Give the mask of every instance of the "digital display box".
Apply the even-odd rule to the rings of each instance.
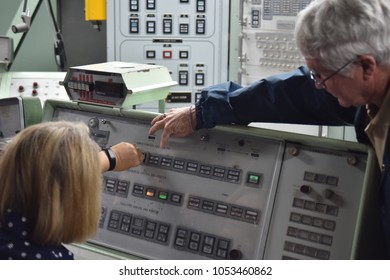
[[[115,61],[76,67],[70,67],[62,84],[65,88],[70,100],[78,102],[89,103],[94,103],[105,106],[127,108],[131,108],[135,105],[157,100],[164,100],[168,94],[171,87],[177,84],[171,77],[167,68],[163,66],[123,62]]]

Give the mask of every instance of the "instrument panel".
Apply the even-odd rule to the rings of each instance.
[[[102,213],[98,233],[88,242],[138,258],[155,259],[347,259],[356,257],[356,245],[359,240],[361,212],[366,206],[362,197],[366,189],[372,157],[366,147],[355,143],[348,143],[327,139],[322,139],[317,144],[314,137],[254,128],[229,126],[197,131],[189,137],[170,139],[169,147],[164,149],[159,148],[159,134],[149,136],[150,121],[156,114],[136,110],[124,111],[59,101],[50,101],[46,104],[43,120],[63,120],[83,122],[89,125],[92,138],[103,148],[125,140],[136,145],[147,155],[142,165],[122,172],[106,172],[103,176],[102,199]]]

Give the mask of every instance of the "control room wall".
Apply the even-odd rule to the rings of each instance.
[[[106,51],[106,21],[101,22],[101,30],[94,29],[90,22],[85,21],[84,10],[84,1],[78,0],[58,0],[59,20],[64,39],[67,55],[68,67],[77,66],[105,62],[107,58]]]
[[[56,71],[57,67],[55,62],[53,44],[54,46],[54,30],[52,22],[45,4],[43,2],[32,23],[31,27],[28,32],[10,70],[11,71]],[[6,35],[12,24],[22,22],[18,9],[22,1],[18,1],[0,0],[0,36],[6,36]],[[53,9],[57,9],[55,1],[52,3]],[[14,18],[18,21],[13,22]]]
[[[94,29],[90,23],[85,21],[84,16],[84,1],[78,0],[51,0],[54,12],[58,19],[58,24],[63,36],[67,60],[67,66],[75,66],[102,62],[106,61],[106,24],[102,21],[101,32]],[[48,11],[45,1],[43,1],[34,19],[22,45],[15,59],[10,71],[57,71],[58,68],[55,62],[54,53],[54,47],[55,31],[53,23]],[[22,22],[18,9],[23,1],[21,0],[16,1],[0,0],[0,36],[6,36],[12,24]]]

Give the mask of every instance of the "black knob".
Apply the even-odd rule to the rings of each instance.
[[[242,259],[242,252],[240,250],[236,249],[232,249],[229,253],[229,259],[235,260],[239,260]]]
[[[310,193],[311,189],[311,187],[307,185],[303,185],[300,187],[300,191],[305,194],[306,194]]]

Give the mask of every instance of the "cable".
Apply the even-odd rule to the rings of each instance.
[[[58,25],[54,16],[53,7],[52,9],[51,1],[49,0],[45,1],[47,2],[47,6],[49,11],[49,13],[52,19],[54,27],[56,32],[60,32],[59,31]]]
[[[27,4],[28,0],[25,0],[24,3],[23,7],[23,11],[21,12],[26,13],[27,8]]]
[[[52,19],[54,28],[55,30],[55,40],[54,49],[55,59],[57,66],[61,69],[59,70],[64,71],[65,69],[67,59],[66,58],[65,48],[63,40],[62,34],[59,28],[56,20],[54,14],[53,9],[51,4],[51,0],[46,0],[47,7],[50,15]]]

